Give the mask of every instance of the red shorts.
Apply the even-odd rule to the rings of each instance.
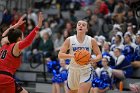
[[[15,82],[15,79],[14,81],[13,76],[11,79],[11,75],[0,73],[0,93],[19,93],[23,90],[21,86]]]

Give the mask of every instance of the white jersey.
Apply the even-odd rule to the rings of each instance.
[[[69,89],[73,90],[77,90],[79,87],[80,83],[87,82],[92,82],[93,77],[92,73],[93,75],[92,71],[93,73],[93,69],[91,65],[92,64],[84,65],[82,66],[76,63],[74,59],[75,58],[72,58],[70,63],[69,66],[68,76],[67,85]],[[92,48],[91,39],[92,39],[91,37],[86,35],[84,40],[83,43],[79,43],[76,37],[76,35],[69,37],[70,41],[70,45],[69,50],[70,48],[70,54],[74,54],[74,52],[78,49],[85,49],[89,51],[91,53]]]
[[[92,49],[92,46],[91,41],[92,37],[91,37],[87,35],[86,35],[84,40],[83,43],[79,43],[76,37],[76,35],[69,37],[70,39],[70,54],[74,54],[74,52],[78,49],[85,49],[91,53]],[[76,63],[74,59],[72,57],[70,64],[71,66],[75,66],[82,67]],[[86,66],[81,66],[83,67],[84,67]]]

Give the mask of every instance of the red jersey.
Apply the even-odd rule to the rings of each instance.
[[[0,49],[0,70],[9,72],[13,75],[19,67],[21,63],[21,57],[19,57],[21,56],[17,57],[12,54],[13,48],[15,44],[15,43],[11,44],[8,45],[8,44],[3,45]]]

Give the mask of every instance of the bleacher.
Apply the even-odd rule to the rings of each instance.
[[[47,69],[44,64],[39,65],[37,68],[32,68],[30,65],[30,63],[22,63],[21,67],[17,70],[15,77],[16,77],[17,81],[18,82],[26,89],[32,93],[51,93],[51,89],[52,87],[51,85],[52,81],[51,83],[52,74],[48,73],[47,74]],[[135,70],[132,76],[132,78],[128,78],[122,82],[124,82],[124,89],[122,93],[131,93],[129,89],[129,84],[131,83],[133,83],[131,84],[140,82],[140,68]],[[75,11],[75,16],[79,19],[84,18],[86,16],[85,9],[87,8]],[[43,10],[43,12],[45,16],[46,18],[47,16],[45,15],[49,14],[52,15],[60,13],[59,12],[59,10],[55,9],[49,9],[47,10]],[[17,6],[19,6],[20,10],[24,10],[29,6],[28,2],[23,1],[25,0],[21,0],[22,2],[23,3],[18,3]],[[3,10],[4,7],[2,6],[6,6],[6,2],[4,2],[8,0],[0,0],[1,4],[0,5],[0,10]],[[62,14],[63,17],[67,19],[67,18],[71,17],[69,15],[69,11],[63,11]],[[9,0],[8,7],[9,5],[11,9],[15,6],[16,2],[12,1]],[[106,93],[120,93],[116,90],[111,90]],[[94,9],[94,6],[87,6],[91,9]],[[138,19],[138,23],[140,23],[140,18],[136,18]],[[61,93],[64,93],[63,90],[64,89],[61,89]],[[2,12],[1,11],[0,16],[2,16]],[[37,65],[35,62],[33,65]]]
[[[52,74],[48,73],[47,74],[47,69],[45,68],[46,71],[44,71],[44,67],[46,67],[42,64],[36,68],[35,69],[31,68],[29,63],[23,63],[17,72],[15,76],[19,79],[18,82],[22,83],[22,86],[26,88],[24,89],[26,89],[32,93],[51,93],[51,84],[52,82],[51,83]],[[136,83],[140,82],[140,68],[135,70],[134,71],[132,78],[128,78],[123,81],[124,82],[123,86],[124,84],[124,91],[121,93],[131,93],[129,89],[129,85],[130,83],[134,84],[132,83]],[[115,90],[111,90],[106,93],[117,93],[119,92]],[[63,93],[65,92],[62,92],[64,90],[62,89],[61,89],[61,93]],[[32,65],[36,65],[35,63]],[[46,79],[45,77],[44,75],[46,75]]]

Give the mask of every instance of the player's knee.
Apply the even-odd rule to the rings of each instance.
[[[92,87],[90,90],[90,93],[94,93],[94,89]]]
[[[24,89],[19,93],[31,93],[29,92]]]

